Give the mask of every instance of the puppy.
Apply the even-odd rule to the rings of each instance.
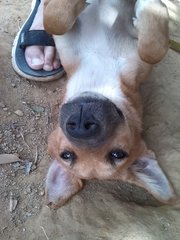
[[[66,0],[46,0],[44,10],[44,24],[47,31],[54,35],[55,43],[68,79],[60,108],[59,127],[50,135],[48,144],[49,152],[54,160],[50,167],[47,175],[46,186],[48,203],[53,207],[62,206],[68,199],[81,190],[83,186],[82,179],[117,179],[135,184],[149,191],[155,198],[164,203],[170,203],[174,201],[175,197],[174,191],[166,176],[158,164],[155,154],[147,148],[142,136],[142,107],[139,92],[139,84],[146,79],[152,69],[152,65],[160,61],[165,55],[168,49],[168,16],[167,9],[160,0],[93,0],[89,1],[79,0],[74,1]]]

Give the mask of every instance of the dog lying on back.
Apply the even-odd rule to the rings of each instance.
[[[175,195],[172,187],[159,165],[153,152],[147,148],[142,136],[142,107],[139,92],[139,84],[146,79],[152,69],[152,65],[160,61],[168,51],[168,16],[167,9],[160,0],[93,0],[89,1],[79,0],[74,1],[66,0],[46,0],[44,8],[44,24],[47,31],[54,35],[55,43],[68,79],[60,108],[59,127],[50,135],[48,143],[49,152],[54,160],[50,167],[47,175],[46,186],[48,202],[52,207],[58,207],[64,204],[68,199],[81,190],[83,186],[82,179],[117,179],[135,184],[148,190],[155,198],[164,203],[170,203],[174,201]]]

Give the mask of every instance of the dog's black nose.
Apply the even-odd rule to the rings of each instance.
[[[99,146],[103,144],[112,135],[116,128],[119,124],[124,122],[124,117],[120,109],[119,109],[111,102],[107,99],[97,96],[92,96],[86,96],[78,97],[73,100],[66,103],[62,105],[60,113],[60,125],[63,131],[66,136],[71,142],[79,147],[90,147],[94,148]]]
[[[90,138],[96,135],[100,130],[100,124],[99,124],[97,119],[95,118],[93,114],[87,112],[83,112],[83,106],[81,106],[80,113],[78,112],[70,116],[66,123],[66,129],[69,135],[75,138],[85,139]]]

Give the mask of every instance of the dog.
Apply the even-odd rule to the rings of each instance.
[[[176,197],[172,185],[159,165],[154,153],[148,149],[142,137],[142,105],[139,90],[139,86],[149,75],[154,64],[160,62],[167,53],[169,44],[168,31],[168,14],[166,6],[159,0],[93,0],[89,1],[81,0],[46,0],[44,7],[44,23],[46,31],[53,34],[57,50],[60,56],[62,64],[67,74],[67,80],[60,108],[59,125],[51,134],[48,141],[48,151],[54,160],[48,171],[46,181],[46,192],[48,205],[54,208],[62,206],[69,199],[83,188],[83,180],[96,179],[104,180],[109,179],[120,180],[140,186],[152,194],[156,199],[165,204],[173,203]]]

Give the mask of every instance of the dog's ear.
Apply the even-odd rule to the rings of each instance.
[[[60,128],[59,127],[55,129],[50,135],[48,139],[48,151],[49,155],[53,158],[51,159],[57,159],[55,160],[59,159],[59,150],[60,146],[61,136]]]
[[[155,154],[151,151],[146,150],[143,155],[142,155],[131,165],[129,169],[131,177],[129,182],[133,183],[148,190],[155,198],[164,203],[174,203],[176,198],[175,195],[173,188],[170,183],[164,172],[162,170],[157,161],[155,157]]]
[[[71,1],[65,0],[45,0],[44,3],[44,26],[46,31],[51,34],[57,35],[61,35],[71,29],[80,13],[83,11],[88,4],[86,1],[82,0],[75,0]]]

